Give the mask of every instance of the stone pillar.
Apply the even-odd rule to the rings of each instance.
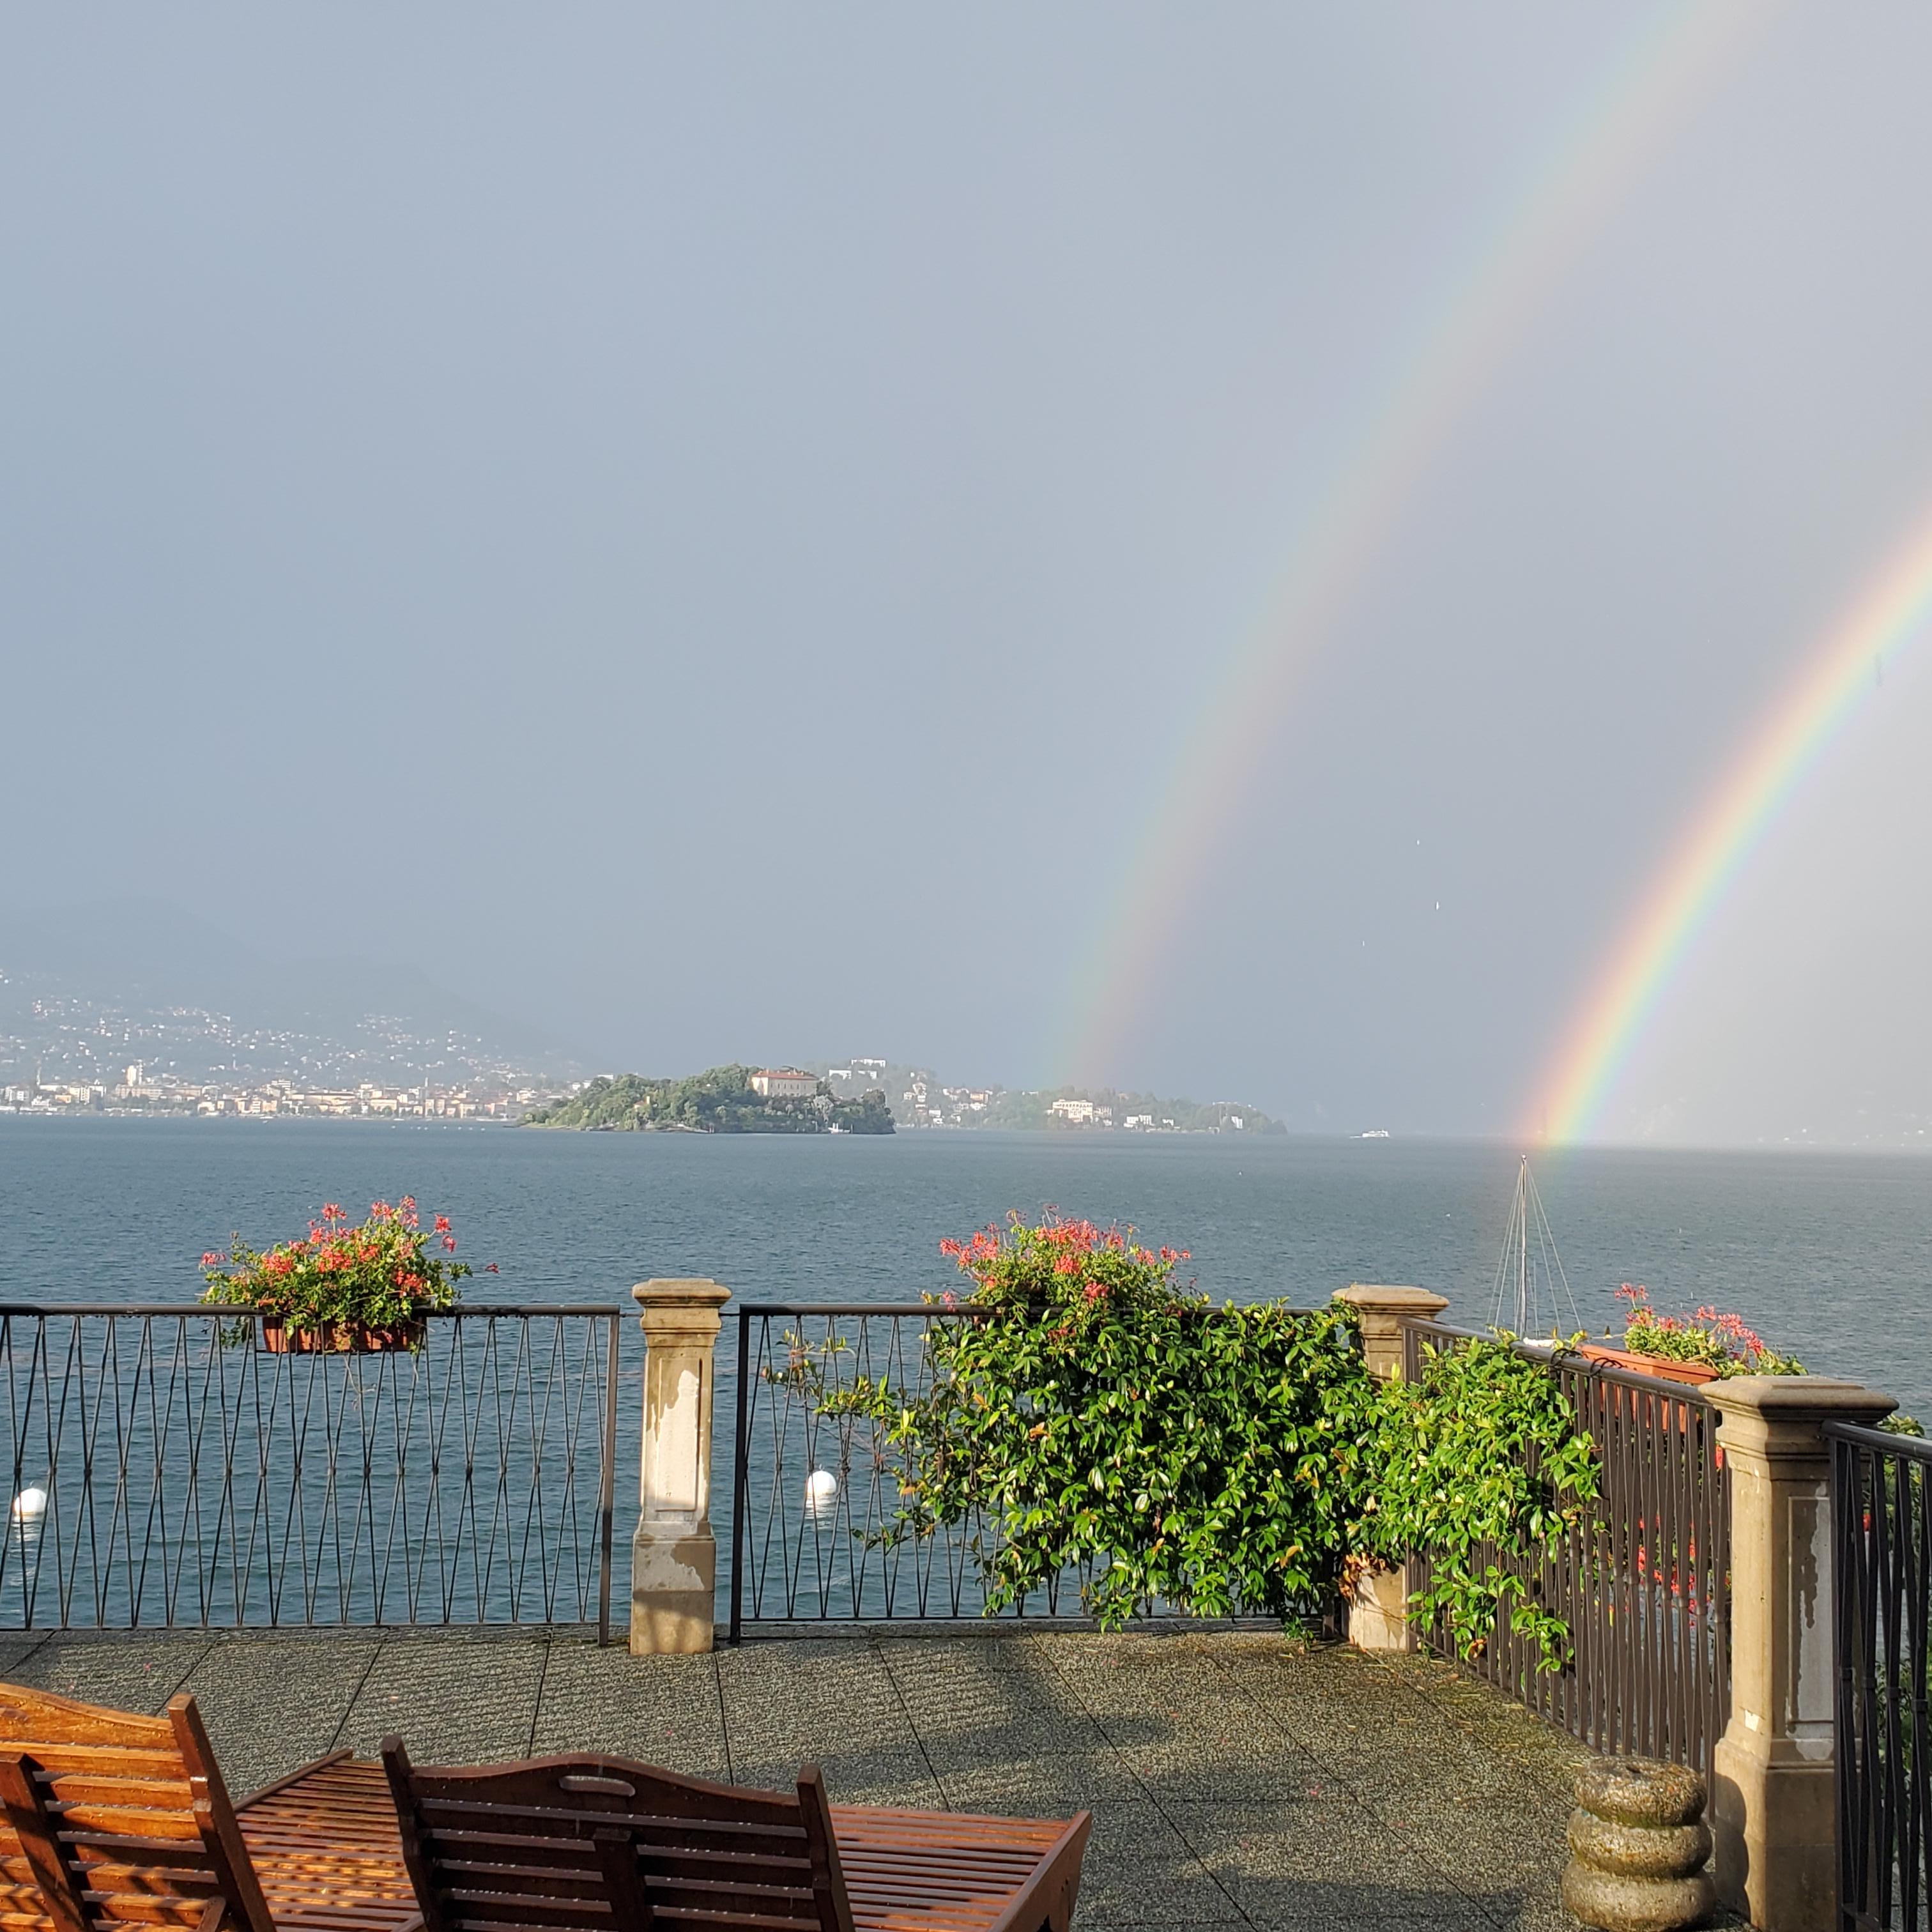
[[[630,1648],[632,1654],[708,1652],[713,1645],[716,1549],[709,1519],[715,1347],[729,1290],[709,1280],[652,1280],[634,1286],[646,1340],[640,1470],[640,1514],[633,1540]]]
[[[1830,1457],[1820,1426],[1830,1420],[1874,1424],[1896,1406],[1892,1400],[1855,1384],[1822,1377],[1745,1376],[1714,1382],[1705,1390],[1722,1413],[1718,1438],[1731,1480],[1731,1710],[1729,1724],[1714,1751],[1712,1811],[1719,1900],[1764,1932],[1829,1932],[1837,1920]]]
[[[1434,1318],[1448,1305],[1445,1298],[1415,1286],[1353,1284],[1335,1292],[1334,1300],[1352,1306],[1357,1313],[1366,1365],[1378,1380],[1403,1378],[1402,1316]],[[1407,1652],[1416,1648],[1407,1610],[1413,1588],[1409,1564],[1406,1563],[1390,1571],[1362,1573],[1354,1580],[1354,1596],[1349,1606],[1348,1640],[1364,1651]]]

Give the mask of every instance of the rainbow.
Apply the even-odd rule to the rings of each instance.
[[[1096,1079],[1117,1074],[1122,1043],[1151,996],[1183,924],[1180,914],[1235,821],[1291,698],[1433,460],[1498,369],[1601,215],[1659,147],[1737,38],[1767,11],[1744,0],[1708,0],[1666,10],[1636,39],[1503,214],[1411,347],[1294,543],[1264,616],[1239,639],[1176,736],[1174,755],[1104,890],[1091,943],[1076,956],[1052,1038],[1064,1046],[1059,1078]]]
[[[1806,776],[1874,688],[1885,658],[1917,640],[1932,622],[1932,515],[1928,515],[1843,617],[1827,632],[1800,675],[1768,712],[1714,789],[1659,872],[1547,1069],[1533,1113],[1551,1141],[1571,1142],[1587,1135],[1672,976],[1731,885]]]

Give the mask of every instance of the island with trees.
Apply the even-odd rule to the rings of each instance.
[[[721,1132],[892,1134],[895,1124],[884,1091],[874,1089],[849,1098],[837,1098],[828,1082],[818,1079],[813,1094],[761,1093],[752,1084],[758,1070],[735,1063],[680,1078],[653,1078],[636,1075],[599,1076],[578,1090],[525,1116],[524,1126],[592,1130]]]

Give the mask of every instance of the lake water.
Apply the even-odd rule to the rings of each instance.
[[[187,1300],[200,1290],[198,1256],[238,1232],[257,1245],[299,1232],[326,1199],[361,1212],[372,1198],[406,1192],[454,1219],[466,1259],[499,1263],[500,1275],[468,1285],[472,1298],[534,1302],[623,1300],[631,1283],[650,1276],[708,1275],[756,1300],[904,1300],[955,1284],[938,1239],[1046,1203],[1190,1250],[1199,1287],[1219,1298],[1318,1302],[1350,1280],[1418,1282],[1450,1297],[1450,1318],[1485,1324],[1517,1162],[1508,1147],[1462,1143],[921,1132],[883,1138],[554,1133],[464,1125],[0,1117],[0,1300]],[[1582,1316],[1598,1329],[1615,1319],[1617,1284],[1642,1280],[1664,1309],[1709,1302],[1738,1311],[1769,1340],[1820,1370],[1861,1378],[1931,1417],[1932,1160],[1912,1156],[1580,1150],[1539,1157],[1538,1181]]]

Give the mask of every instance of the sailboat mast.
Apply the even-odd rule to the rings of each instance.
[[[1517,1334],[1527,1334],[1530,1326],[1530,1298],[1531,1283],[1529,1270],[1528,1198],[1526,1182],[1528,1173],[1526,1156],[1521,1160],[1517,1190],[1518,1264]]]

